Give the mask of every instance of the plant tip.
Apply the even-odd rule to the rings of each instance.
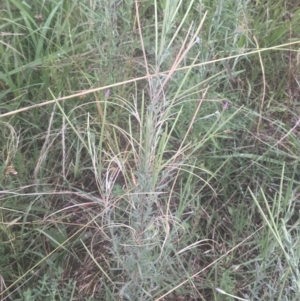
[[[107,91],[106,89],[105,96],[105,97],[109,97],[110,93],[110,92],[109,88]]]
[[[229,104],[227,100],[223,106],[223,110],[229,109],[228,108]]]
[[[225,292],[219,288],[215,288],[215,290],[219,293],[224,294]]]

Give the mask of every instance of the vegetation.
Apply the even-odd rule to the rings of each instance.
[[[147,0],[65,0],[31,1],[5,0],[0,3],[0,158],[0,288],[1,300],[84,300],[88,301],[144,300],[219,300],[297,300],[300,293],[299,186],[299,66],[300,10],[292,0],[271,1]]]

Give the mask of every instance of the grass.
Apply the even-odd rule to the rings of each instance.
[[[0,300],[131,300],[168,300],[299,300],[299,237],[298,108],[298,54],[299,12],[293,1],[283,0],[276,3],[233,1],[142,1],[39,1],[23,2],[7,0],[0,4],[1,51],[0,86],[0,149],[2,172],[0,176]]]

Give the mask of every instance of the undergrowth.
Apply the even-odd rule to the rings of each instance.
[[[299,290],[299,225],[298,118],[299,11],[292,1],[267,2],[233,1],[103,1],[27,1],[5,0],[0,6],[1,50],[0,87],[0,151],[2,172],[0,176],[0,288],[1,300],[168,300],[298,300]]]

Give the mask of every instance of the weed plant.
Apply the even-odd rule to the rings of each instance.
[[[1,158],[0,193],[0,300],[102,300],[109,301],[168,300],[299,300],[299,182],[298,161],[299,135],[298,131],[299,61],[299,10],[293,1],[196,1],[155,1],[68,0],[30,1],[4,0],[0,5],[0,152]]]

